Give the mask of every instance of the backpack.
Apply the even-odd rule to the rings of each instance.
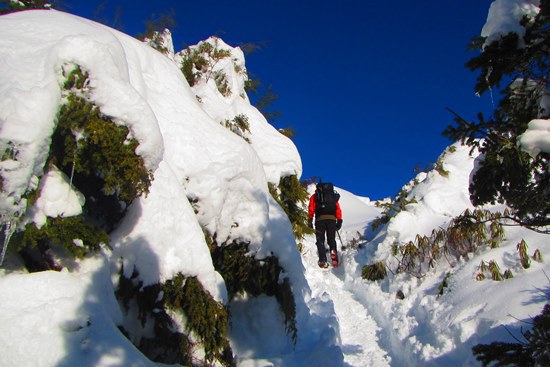
[[[332,183],[320,183],[315,187],[317,187],[316,198],[316,216],[325,215],[335,215],[336,211],[336,204],[340,197],[339,193],[335,191]]]

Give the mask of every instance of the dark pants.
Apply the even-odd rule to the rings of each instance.
[[[319,261],[327,261],[325,243],[325,233],[326,235],[327,242],[331,251],[337,251],[337,247],[335,238],[336,232],[336,220],[326,219],[328,220],[320,220],[315,222],[316,242],[317,249],[318,251]]]

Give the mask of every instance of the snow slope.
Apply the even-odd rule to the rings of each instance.
[[[498,249],[485,248],[469,254],[469,260],[442,260],[421,279],[405,274],[390,274],[382,281],[371,282],[361,278],[361,267],[379,261],[385,262],[388,268],[396,270],[395,260],[391,254],[391,246],[395,243],[405,244],[419,234],[428,234],[434,229],[445,228],[453,217],[472,207],[468,199],[469,176],[474,166],[475,157],[469,157],[469,147],[455,145],[443,153],[439,160],[449,176],[443,176],[435,170],[419,174],[414,181],[404,186],[410,198],[415,198],[417,202],[410,204],[383,227],[371,241],[364,241],[356,248],[347,247],[341,251],[342,265],[338,268],[323,272],[316,268],[317,254],[313,236],[306,241],[303,254],[307,277],[314,295],[325,299],[334,309],[338,321],[345,366],[479,366],[471,352],[472,346],[497,340],[515,342],[504,326],[518,337],[532,317],[540,313],[544,304],[548,301],[543,292],[548,290],[550,267],[546,261],[532,261],[529,269],[522,268],[516,246],[523,238],[527,243],[530,256],[537,248],[545,255],[550,251],[547,236],[516,227],[507,228],[505,239]],[[348,245],[362,222],[363,233],[367,233],[367,227],[381,212],[373,203],[364,203],[362,208],[345,190],[338,189],[342,194],[342,206],[344,225],[340,233],[344,245]],[[488,279],[481,281],[475,280],[482,260],[486,261],[495,260],[503,271],[510,268],[515,278],[499,282]],[[449,272],[448,286],[440,297],[438,287]],[[397,297],[397,291],[403,292],[404,300]]]

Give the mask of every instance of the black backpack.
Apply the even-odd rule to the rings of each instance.
[[[316,200],[316,216],[325,215],[335,215],[336,211],[336,204],[341,196],[335,191],[332,183],[320,183],[315,187],[317,187]]]

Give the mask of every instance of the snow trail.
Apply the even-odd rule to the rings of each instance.
[[[349,367],[365,367],[370,366],[375,367],[390,366],[390,359],[385,350],[380,347],[377,334],[380,329],[376,322],[363,304],[356,299],[354,292],[346,287],[346,280],[349,276],[347,269],[354,269],[356,265],[349,252],[339,250],[340,264],[339,268],[320,269],[317,264],[318,259],[314,236],[311,236],[305,239],[302,259],[304,264],[306,277],[312,290],[312,297],[330,298],[334,306],[334,311],[338,320],[342,350],[344,354],[344,366]]]

